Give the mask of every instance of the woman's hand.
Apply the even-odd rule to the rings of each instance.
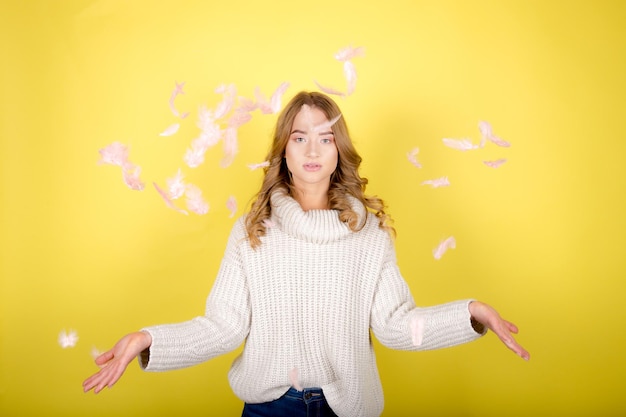
[[[96,394],[106,387],[112,387],[123,374],[129,363],[143,351],[151,346],[152,339],[149,333],[145,332],[135,332],[127,335],[120,339],[112,349],[102,354],[95,359],[95,363],[101,368],[100,371],[90,377],[83,382],[83,387],[85,393],[93,389]]]
[[[525,360],[530,360],[530,355],[521,345],[520,346],[512,335],[518,333],[518,328],[512,323],[501,318],[497,311],[487,304],[478,301],[474,301],[469,304],[469,310],[472,318],[494,332],[507,347]]]

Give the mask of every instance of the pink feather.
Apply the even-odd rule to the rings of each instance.
[[[338,96],[345,97],[345,93],[330,87],[322,86],[319,82],[315,81],[315,83],[321,91],[327,94],[332,95],[336,95]]]
[[[239,97],[239,109],[243,111],[250,112],[254,111],[258,108],[258,104],[254,101],[248,98],[244,97]]]
[[[345,62],[352,59],[356,57],[360,57],[364,55],[365,51],[364,47],[355,47],[349,46],[341,49],[336,53],[334,57],[339,61]]]
[[[454,237],[450,236],[439,243],[439,244],[433,251],[433,255],[435,259],[439,260],[448,249],[452,249],[456,248],[456,241]]]
[[[476,149],[480,146],[474,144],[468,139],[459,139],[443,138],[442,140],[445,145],[453,149],[464,151]]]
[[[233,128],[238,128],[252,119],[252,115],[248,112],[242,109],[236,109],[235,111],[228,120],[228,127]]]
[[[255,170],[260,168],[269,167],[270,163],[269,161],[264,161],[264,162],[252,164],[248,164],[248,166],[250,169],[251,170]]]
[[[216,88],[215,92],[223,95],[222,101],[217,105],[214,116],[215,116],[215,119],[220,119],[226,116],[230,111],[234,105],[236,96],[236,88],[234,84],[230,84],[228,85],[222,85]]]
[[[204,161],[204,157],[206,150],[205,148],[195,148],[191,147],[193,148],[187,150],[183,158],[184,162],[191,168],[196,168],[201,165]]]
[[[175,82],[175,86],[174,90],[173,90],[169,100],[169,105],[170,109],[174,115],[174,116],[182,118],[185,118],[188,114],[189,113],[185,113],[181,115],[177,109],[174,102],[175,102],[176,97],[180,94],[184,94],[183,88],[185,84],[185,82],[180,83]]]
[[[153,183],[154,187],[161,196],[164,201],[168,207],[183,214],[188,215],[187,211],[183,210],[176,206],[167,192],[163,190],[154,182]]]
[[[418,162],[417,157],[418,151],[419,153],[419,148],[416,147],[409,152],[407,154],[407,158],[409,162],[413,165],[418,168],[422,168],[422,165]]]
[[[129,153],[127,145],[118,142],[114,142],[99,150],[99,152],[101,157],[98,163],[104,164],[108,164],[112,165],[121,166],[125,165],[128,161],[128,155]]]
[[[173,135],[179,131],[180,125],[179,123],[176,123],[169,126],[163,131],[158,135],[163,136],[169,136]]]
[[[270,108],[272,113],[275,114],[279,112],[282,106],[282,97],[286,91],[290,84],[287,82],[282,82],[272,95],[270,99]]]
[[[228,127],[225,131],[225,134],[223,140],[223,148],[224,156],[220,162],[220,167],[225,168],[231,165],[238,151],[238,144],[237,129]]]
[[[344,61],[344,75],[346,79],[347,85],[346,95],[348,96],[354,93],[357,77],[356,70],[354,64],[350,61]]]
[[[166,181],[168,189],[168,196],[173,200],[177,199],[183,196],[185,192],[186,186],[183,180],[184,176],[181,169],[179,169],[174,177],[167,178]]]
[[[269,101],[261,91],[259,87],[256,87],[254,92],[257,106],[263,114],[274,114],[279,112],[281,108],[282,98],[286,90],[290,84],[287,82],[282,82],[278,87],[271,96]]]
[[[503,159],[499,159],[492,161],[483,161],[483,163],[489,167],[493,168],[497,168],[501,165],[506,162],[506,159],[502,158]]]
[[[199,187],[192,184],[187,184],[186,190],[185,192],[187,208],[192,212],[199,215],[205,215],[209,210],[209,204],[204,200],[202,196],[202,192]]]
[[[230,218],[234,217],[237,211],[237,202],[235,197],[234,196],[230,196],[227,201],[226,204],[227,209],[230,211]]]
[[[436,179],[423,181],[420,185],[431,185],[433,189],[434,188],[442,187],[451,185],[447,177],[441,177]]]
[[[412,338],[412,342],[414,346],[421,346],[423,342],[423,336],[425,328],[425,317],[417,315],[411,319],[410,324],[411,334]]]
[[[313,127],[313,131],[317,133],[324,132],[332,128],[332,126],[343,116],[340,114],[328,121],[320,124]]]
[[[123,179],[126,185],[133,190],[138,191],[142,191],[146,185],[140,180],[141,168],[138,166],[134,166],[130,163],[126,163],[122,169]]]
[[[497,145],[503,147],[510,147],[510,143],[500,138],[494,134],[491,126],[488,122],[484,121],[480,121],[478,125],[479,129],[484,140],[488,140]]]
[[[71,330],[67,331],[63,330],[58,334],[58,342],[61,347],[65,349],[66,348],[74,347],[77,343],[79,338],[75,330]]]

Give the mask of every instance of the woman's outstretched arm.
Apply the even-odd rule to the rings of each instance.
[[[482,302],[474,301],[469,304],[469,308],[472,320],[479,323],[488,329],[494,332],[507,347],[525,360],[530,360],[530,354],[514,339],[513,334],[518,334],[518,329],[516,325],[502,318],[494,308]],[[480,332],[481,329],[476,330]]]
[[[103,390],[106,387],[111,387],[120,379],[130,362],[136,358],[140,353],[151,346],[152,340],[151,334],[141,331],[128,334],[118,341],[113,348],[97,357],[95,360],[96,364],[101,368],[98,372],[87,379],[83,383],[84,392],[89,392],[92,388],[96,394]]]

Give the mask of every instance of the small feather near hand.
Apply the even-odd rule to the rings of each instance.
[[[71,330],[67,331],[63,330],[58,334],[58,341],[59,345],[63,348],[74,347],[78,341],[78,336],[76,330]]]

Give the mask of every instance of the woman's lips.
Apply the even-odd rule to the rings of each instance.
[[[317,163],[306,163],[308,164],[304,164],[303,167],[306,171],[310,172],[317,171],[320,169],[321,169],[321,165]]]

